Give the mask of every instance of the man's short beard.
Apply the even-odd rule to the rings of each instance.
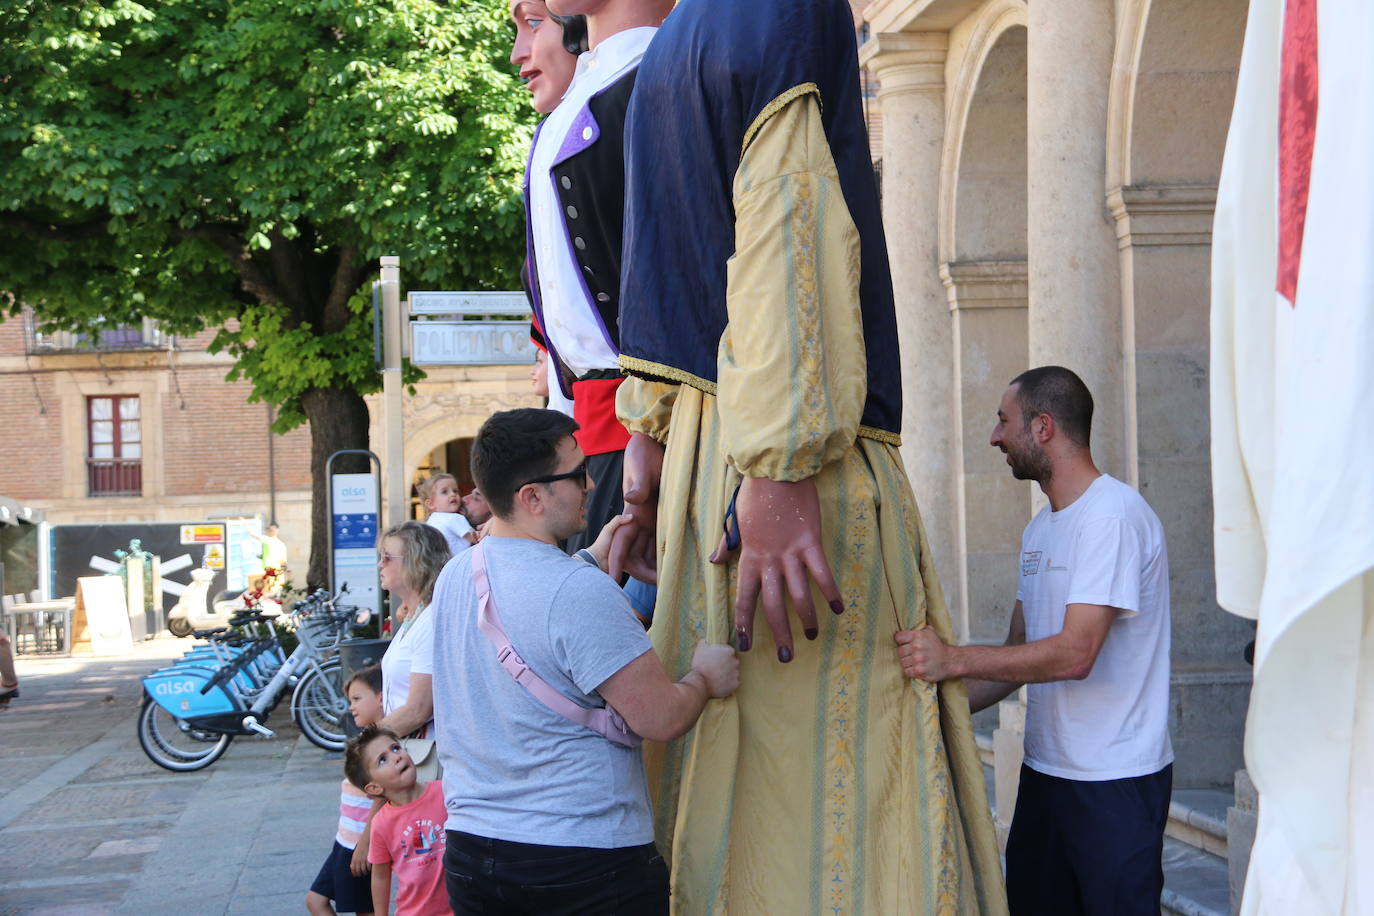
[[[1023,453],[1012,455],[1011,470],[1014,477],[1019,480],[1028,480],[1046,484],[1052,479],[1052,465],[1048,457],[1043,450],[1033,446]]]
[[[556,532],[556,539],[560,541],[565,541],[585,531],[587,527],[586,521],[584,519],[581,524],[576,525],[576,527],[570,526],[567,529]]]

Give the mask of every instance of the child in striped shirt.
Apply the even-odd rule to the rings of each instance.
[[[336,912],[350,912],[370,916],[374,911],[367,857],[370,829],[369,815],[372,807],[371,798],[345,778],[341,782],[340,816],[334,847],[307,894],[306,905],[312,916],[335,916]],[[359,728],[373,724],[382,718],[382,674],[379,666],[374,665],[357,671],[343,687],[349,700],[349,710]]]

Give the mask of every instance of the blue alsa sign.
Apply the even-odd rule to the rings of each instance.
[[[333,562],[336,589],[347,585],[345,604],[369,608],[375,612],[380,609],[377,564],[378,557],[377,542],[380,522],[377,512],[377,480],[372,474],[336,474],[331,477],[332,498]]]

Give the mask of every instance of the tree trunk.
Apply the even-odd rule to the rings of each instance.
[[[332,521],[329,515],[329,482],[325,466],[328,456],[341,449],[367,449],[369,438],[369,413],[364,399],[356,391],[333,388],[311,388],[301,396],[302,408],[309,422],[311,438],[312,505],[311,510],[311,545],[307,582],[309,588],[329,587],[329,527]],[[334,462],[334,473],[365,473],[371,470],[367,456],[343,456]]]

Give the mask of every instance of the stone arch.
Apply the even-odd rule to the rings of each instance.
[[[473,437],[486,419],[494,412],[513,408],[542,406],[542,400],[523,388],[523,378],[514,386],[484,390],[475,384],[461,385],[450,384],[436,373],[435,379],[422,382],[417,393],[407,401],[405,421],[406,437],[404,452],[406,481],[414,480],[417,473],[432,451],[454,440]]]
[[[1185,0],[1128,0],[1119,16],[1115,59],[1109,93],[1107,190],[1138,185],[1214,183],[1219,172],[1231,110],[1248,6],[1245,0],[1218,0],[1203,5]]]
[[[966,117],[962,151],[954,185],[953,262],[1025,260],[1027,251],[1027,30],[1013,27],[1003,30],[986,56]]]
[[[407,436],[405,446],[406,480],[414,480],[422,464],[434,450],[454,440],[473,437],[486,416],[461,415],[454,417],[447,417],[432,421]]]
[[[989,422],[1008,380],[1027,367],[1027,17],[1024,3],[1000,0],[984,6],[975,19],[960,26],[951,41],[964,47],[950,93],[939,202],[941,277],[947,290],[953,326],[955,417],[958,538],[961,612],[969,639],[994,642],[1004,634],[1014,594],[1019,532],[1029,517],[1029,503],[1018,484],[1008,476],[1001,454],[987,445]]]
[[[942,154],[941,189],[938,204],[939,239],[938,260],[943,264],[963,257],[957,250],[956,238],[959,179],[963,166],[970,113],[988,60],[1008,32],[1017,28],[1023,38],[1027,24],[1025,0],[996,0],[982,8],[973,20],[960,26],[959,32],[966,34],[965,49],[958,63],[954,78],[947,91],[947,115]]]

